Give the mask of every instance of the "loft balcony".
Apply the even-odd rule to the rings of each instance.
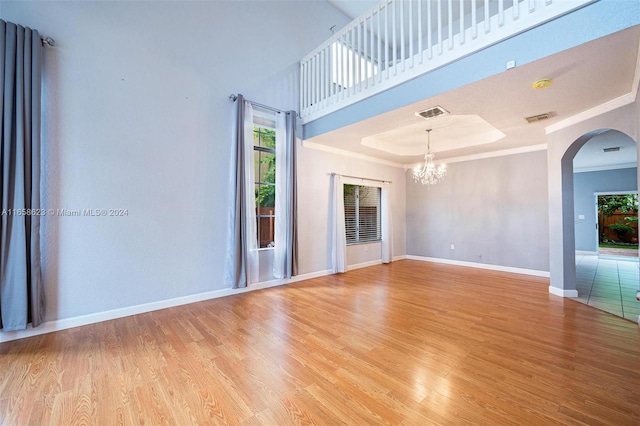
[[[415,78],[584,6],[598,0],[384,0],[339,31],[301,60],[300,109],[303,125]]]

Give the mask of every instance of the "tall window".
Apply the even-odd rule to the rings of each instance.
[[[381,189],[377,187],[344,184],[345,227],[347,244],[356,244],[381,240]]]
[[[276,134],[274,129],[255,124],[253,133],[254,137],[255,196],[258,248],[275,247],[275,199],[276,189],[275,185],[276,179]]]

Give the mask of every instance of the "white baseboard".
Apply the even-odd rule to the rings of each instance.
[[[534,270],[528,269],[511,267],[496,265],[455,260],[411,255],[407,255],[406,259],[438,263],[453,265],[457,266],[470,267],[490,270],[513,273],[549,278],[551,274],[547,271]]]
[[[347,265],[347,271],[349,271],[363,268],[382,264],[382,262],[379,258],[378,260],[366,262],[361,263],[352,265]]]
[[[596,251],[585,251],[577,250],[575,251],[576,255],[596,255],[599,253]]]
[[[49,321],[43,323],[35,329],[30,324],[26,330],[13,331],[0,333],[0,343],[26,338],[96,323],[129,316],[203,301],[287,284],[324,276],[332,274],[330,270],[324,270],[300,275],[287,279],[279,279],[253,284],[245,288],[236,289],[228,288],[215,290],[176,298],[142,304],[74,317]]]
[[[352,265],[347,265],[347,271],[355,270],[358,269],[372,266],[379,265],[383,263],[380,259],[376,260]],[[405,255],[401,255],[397,256],[394,256],[392,261],[404,260],[408,257]]]
[[[578,297],[578,294],[577,290],[568,290],[560,289],[555,287],[549,286],[549,293],[550,293],[557,296],[573,298]]]

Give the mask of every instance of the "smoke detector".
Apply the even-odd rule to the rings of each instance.
[[[448,111],[447,111],[443,108],[439,106],[435,106],[435,107],[430,108],[420,111],[415,112],[415,115],[419,116],[423,118],[428,119],[434,118],[448,114]]]
[[[551,85],[552,81],[550,78],[542,78],[532,83],[532,88],[536,90],[548,88]]]

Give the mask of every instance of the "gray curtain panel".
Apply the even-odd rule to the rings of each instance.
[[[296,117],[297,115],[295,111],[288,111],[286,114],[286,139],[288,165],[287,170],[287,191],[288,201],[287,205],[290,210],[288,217],[290,218],[287,228],[286,277],[298,275],[298,255],[297,232],[297,174],[296,143],[297,139],[296,134]]]
[[[244,148],[245,144],[244,139],[244,124],[245,118],[244,107],[245,101],[243,96],[238,93],[235,106],[235,119],[233,131],[234,135],[235,151],[234,160],[231,165],[232,169],[232,174],[235,175],[235,179],[233,191],[234,205],[231,215],[231,234],[229,250],[228,264],[232,288],[241,288],[247,286],[247,257],[248,259],[247,232],[245,218],[246,207],[245,194],[246,189],[244,167]]]
[[[44,315],[44,295],[41,277],[40,256],[40,217],[38,213],[40,206],[40,136],[41,82],[40,58],[42,45],[37,31],[0,20],[0,116],[2,121],[0,157],[1,171],[2,209],[0,236],[0,326],[2,331],[24,330],[30,322],[35,328],[42,322]]]

